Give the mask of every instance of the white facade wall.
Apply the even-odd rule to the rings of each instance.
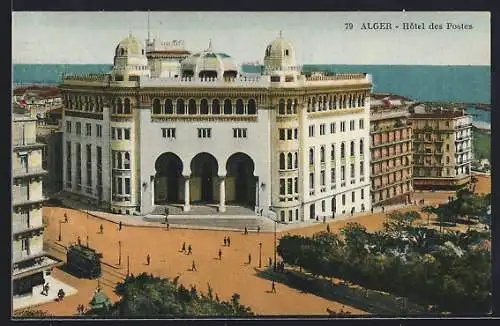
[[[143,108],[138,112],[140,123],[139,145],[137,151],[140,155],[140,178],[136,178],[140,185],[141,191],[141,213],[149,213],[153,208],[153,192],[151,188],[151,178],[156,175],[155,163],[160,155],[167,152],[172,152],[180,158],[183,164],[182,175],[187,176],[191,175],[191,161],[197,154],[207,152],[217,159],[219,176],[227,176],[226,164],[231,155],[239,152],[247,154],[253,161],[255,167],[254,176],[259,176],[259,183],[270,184],[270,142],[269,111],[263,110],[257,105],[257,121],[187,121],[177,120],[170,122],[151,122],[151,107]],[[269,186],[263,188],[257,187],[259,201],[256,205],[256,210],[262,208],[267,211],[270,201],[270,191]],[[176,139],[168,139],[162,137],[162,128],[176,128]],[[233,138],[233,128],[247,128],[247,138]],[[211,138],[198,138],[197,128],[211,128]]]
[[[102,151],[102,172],[103,190],[102,199],[106,202],[110,202],[111,187],[109,166],[110,160],[110,139],[109,108],[104,107],[103,112],[103,120],[81,118],[72,116],[64,115],[62,123],[63,137],[63,189],[67,191],[76,193],[93,200],[97,200],[98,196],[97,189],[97,146],[100,146]],[[87,170],[86,151],[86,144],[91,144],[92,164],[91,170],[92,176],[91,194],[85,191]],[[76,172],[77,166],[76,148],[78,143],[81,145],[81,170],[82,176],[81,183],[82,187],[81,190],[77,190]],[[67,164],[71,164],[71,187],[67,187],[68,178],[67,177]],[[71,141],[71,163],[67,159],[67,141]],[[91,136],[86,136],[86,123],[91,123]],[[76,123],[81,122],[81,135],[76,135]],[[102,125],[102,137],[97,137],[97,125]],[[71,132],[67,133],[66,126],[67,121],[71,121]]]
[[[369,105],[366,101],[364,109],[361,113],[349,113],[355,109],[337,109],[338,115],[316,118],[304,118],[304,124],[301,129],[303,138],[302,148],[303,152],[302,159],[303,190],[304,219],[312,219],[316,217],[332,216],[332,198],[335,197],[336,203],[336,211],[335,216],[350,214],[352,207],[356,213],[362,211],[362,204],[366,212],[371,209],[370,183],[369,118]],[[321,169],[320,156],[320,146],[325,146],[325,179],[326,191],[321,193],[320,173]],[[309,148],[314,148],[314,194],[310,195],[309,176],[311,172],[309,168]],[[336,172],[335,189],[332,189],[330,152],[332,143],[335,145],[335,166]],[[340,149],[343,141],[345,145],[345,187],[341,182],[341,154]],[[360,181],[360,162],[359,149],[360,139],[364,140],[363,160],[364,164],[364,181]],[[355,142],[354,151],[355,159],[351,162],[350,147],[351,140]],[[351,184],[351,171],[349,167],[353,161],[355,174],[354,184]],[[310,216],[309,205],[316,205],[315,212],[317,216]],[[336,130],[335,134],[330,134],[330,123],[336,123]],[[310,125],[314,125],[314,137],[309,137],[309,129]],[[320,135],[320,124],[325,124],[325,135]],[[355,130],[351,132],[349,122],[355,120]],[[364,129],[359,129],[359,119],[364,119]],[[341,132],[340,125],[344,120],[346,127],[345,132]],[[345,195],[345,205],[342,205],[342,195]],[[325,211],[322,210],[322,203],[325,199]],[[361,199],[361,188],[364,192],[364,199]],[[353,201],[351,192],[355,192],[355,200]],[[307,116],[307,111],[302,113]]]

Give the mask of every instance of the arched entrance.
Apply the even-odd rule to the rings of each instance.
[[[229,158],[226,165],[227,174],[226,179],[226,191],[227,201],[240,205],[254,209],[256,202],[256,178],[254,175],[255,166],[253,160],[246,154],[240,152],[232,155]]]
[[[191,201],[196,202],[200,202],[211,203],[215,201],[214,195],[216,182],[213,181],[217,179],[218,163],[214,156],[206,152],[195,155],[191,162],[191,179],[190,183],[192,188],[191,195]]]
[[[156,175],[155,174],[154,197],[154,201],[155,205],[160,205],[168,203],[176,203],[181,201],[182,196],[180,196],[180,186],[182,177],[181,172],[182,174],[183,165],[181,160],[175,153],[168,152],[159,156],[155,163]]]

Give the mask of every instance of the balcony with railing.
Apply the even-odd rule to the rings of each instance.
[[[389,142],[381,142],[376,144],[372,141],[371,147],[372,149],[379,148],[381,147],[394,145],[411,141],[411,138],[409,137],[405,138],[403,138],[395,139]]]
[[[383,175],[388,174],[406,169],[410,168],[412,166],[408,165],[408,166],[403,165],[399,164],[401,165],[396,165],[392,167],[387,167],[380,169],[377,171],[373,171],[372,176],[373,177],[377,177]]]
[[[15,138],[12,140],[12,144],[13,148],[18,150],[24,148],[41,147],[45,146],[44,144],[37,142],[37,141],[36,137],[22,137],[20,138]]]
[[[42,167],[38,166],[39,167],[35,167],[29,168],[31,167],[15,169],[12,172],[13,179],[14,178],[23,178],[33,176],[39,176],[44,175],[48,173],[46,170],[42,169]]]
[[[399,152],[397,151],[392,154],[384,155],[379,156],[379,157],[372,156],[372,163],[380,162],[381,161],[388,160],[400,157],[402,156],[411,155],[412,153],[408,151]]]

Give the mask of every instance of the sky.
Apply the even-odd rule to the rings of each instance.
[[[206,49],[211,38],[213,50],[230,54],[237,63],[262,61],[266,46],[282,32],[283,37],[294,43],[298,64],[351,64],[470,65],[490,65],[490,12],[412,12],[402,11],[398,12],[150,12],[150,32],[152,37],[163,40],[184,40],[187,49],[195,53]],[[147,12],[13,12],[12,63],[99,64],[112,64],[115,46],[130,34],[143,41],[147,38]],[[393,24],[391,30],[362,30],[363,24],[385,22]],[[402,30],[404,23],[423,23],[425,30]],[[447,23],[470,25],[472,29],[447,29]],[[443,29],[437,30],[428,28],[431,23],[442,25]]]

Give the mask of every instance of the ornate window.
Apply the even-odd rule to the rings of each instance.
[[[200,114],[204,114],[204,115],[208,114],[208,101],[206,99],[202,99],[200,103]]]
[[[131,108],[130,99],[126,98],[124,101],[124,114],[130,114],[131,112]]]
[[[121,98],[117,98],[117,112],[115,113],[119,114],[123,114],[123,106]]]
[[[320,151],[320,162],[323,163],[325,162],[325,147],[323,146],[321,146]]]
[[[241,99],[237,99],[236,104],[236,114],[244,114],[244,107],[243,100]]]
[[[176,113],[179,114],[184,114],[185,112],[185,107],[184,100],[182,99],[177,99],[176,106]]]
[[[165,110],[165,114],[173,114],[173,104],[171,99],[166,99],[164,105]]]
[[[252,115],[256,114],[256,103],[254,99],[250,99],[248,100],[247,109],[247,113]]]
[[[351,141],[350,144],[350,155],[353,156],[355,155],[355,146],[354,141]]]
[[[220,103],[218,99],[214,99],[212,102],[212,114],[220,114]]]
[[[314,164],[314,152],[313,148],[310,148],[309,151],[309,164],[312,165]]]
[[[194,99],[190,99],[188,102],[188,113],[191,115],[195,115],[197,113],[196,102]]]
[[[279,114],[285,114],[285,101],[282,99],[280,99],[279,104]]]
[[[288,100],[287,101],[287,114],[292,114],[292,106],[293,108],[292,100],[290,99]]]
[[[232,114],[232,103],[230,99],[225,99],[224,102],[224,114]]]
[[[287,157],[288,161],[287,168],[291,170],[292,168],[293,170],[293,160],[292,153],[288,153]]]
[[[341,144],[341,159],[344,159],[345,157],[345,144],[343,141]]]
[[[153,102],[153,114],[161,114],[161,107],[160,100],[158,99],[154,99]],[[114,107],[114,102],[113,105]]]
[[[283,170],[285,169],[285,155],[286,154],[282,153],[280,155],[280,169]]]

